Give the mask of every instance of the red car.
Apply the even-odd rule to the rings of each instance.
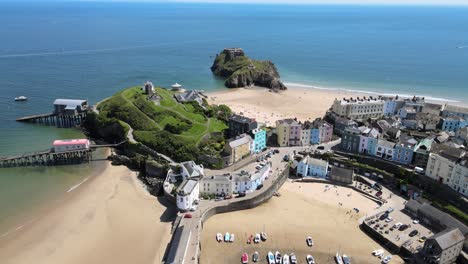
[[[247,264],[248,262],[248,254],[247,253],[243,253],[242,258],[241,256],[241,261],[243,264]]]
[[[193,217],[192,214],[187,213],[187,214],[184,215],[184,218],[192,218]]]

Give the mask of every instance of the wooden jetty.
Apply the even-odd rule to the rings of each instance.
[[[83,149],[60,152],[54,152],[53,148],[35,152],[26,153],[19,155],[4,157],[0,157],[0,168],[16,167],[35,166],[45,166],[64,165],[79,164],[89,162],[92,158],[92,153],[93,149],[105,147],[117,147],[125,143],[127,141],[123,141],[115,144],[92,145],[87,149]]]
[[[68,128],[80,125],[86,116],[86,112],[74,115],[59,115],[54,113],[42,114],[35,115],[23,117],[16,119],[16,121],[21,122],[26,122],[37,123],[52,126],[56,126],[62,128]]]
[[[81,124],[87,114],[88,109],[88,105],[87,100],[73,99],[56,99],[54,102],[54,111],[51,113],[41,114],[23,117],[16,119],[16,121],[21,122],[29,122],[40,123],[46,125],[51,125],[63,128],[67,128],[76,126]]]
[[[90,149],[77,150],[64,152],[53,152],[53,149],[50,149],[37,152],[27,153],[20,155],[0,158],[0,167],[6,168],[11,167],[38,166],[68,165],[69,164],[78,164],[90,161],[92,156],[91,154],[92,150]]]

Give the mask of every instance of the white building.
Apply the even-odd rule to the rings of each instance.
[[[466,196],[468,196],[468,157],[464,157],[460,162],[456,164],[451,176],[449,186],[456,191]]]
[[[203,177],[204,173],[204,168],[202,164],[198,165],[193,161],[188,161],[180,163],[181,174],[184,179],[190,177]]]
[[[394,151],[395,143],[381,139],[380,138],[377,142],[376,150],[374,155],[380,158],[389,160],[393,160]]]
[[[199,183],[198,179],[187,179],[182,182],[182,183],[176,190],[176,200],[177,206],[179,210],[185,211],[189,210],[194,207],[195,203],[199,200]]]
[[[233,188],[233,183],[232,179],[233,177],[231,175],[227,174],[228,175],[224,175],[205,177],[201,180],[200,187],[200,192],[204,194],[227,195],[232,195],[234,189]]]
[[[304,157],[298,164],[296,171],[296,175],[299,176],[306,177],[310,176],[324,178],[327,176],[328,170],[328,161],[324,160],[317,159],[309,157]]]
[[[464,161],[463,164],[459,160],[465,155],[465,151],[461,149],[453,148],[447,146],[441,145],[433,145],[431,148],[432,153],[430,153],[426,169],[425,175],[439,182],[447,185],[459,191],[464,189],[464,185],[466,185],[467,170],[466,167],[466,157],[461,161]],[[467,191],[464,191],[465,196]]]
[[[257,172],[253,174],[249,173],[241,173],[237,175],[234,175],[232,179],[233,183],[234,193],[249,192],[255,191],[258,187],[258,186],[262,185],[266,178],[270,175],[271,171],[271,167],[270,164],[266,164],[264,167]]]
[[[384,106],[385,102],[382,100],[371,96],[370,98],[365,97],[361,98],[357,97],[356,99],[351,98],[349,99],[344,98],[341,100],[335,99],[335,100],[332,106],[332,111],[341,116],[347,117],[351,119],[360,119],[362,120],[370,118],[378,118],[383,116],[384,110]]]
[[[90,141],[87,139],[72,139],[68,140],[55,140],[53,143],[54,152],[58,153],[59,152],[63,152],[81,150],[89,150],[90,146]]]

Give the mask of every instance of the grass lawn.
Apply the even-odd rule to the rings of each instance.
[[[167,124],[176,125],[184,125],[184,131],[178,135],[172,135],[176,138],[180,138],[184,140],[188,143],[197,145],[206,134],[214,132],[221,132],[227,128],[226,124],[222,121],[215,118],[208,118],[202,113],[198,113],[194,106],[190,104],[180,104],[173,98],[174,92],[160,88],[155,89],[156,93],[161,97],[160,104],[158,105],[151,101],[147,100],[145,95],[140,87],[132,87],[119,92],[100,105],[100,109],[102,113],[110,117],[115,117],[127,123],[136,131],[142,131],[138,134],[140,139],[146,141],[150,140],[150,134],[154,138],[154,134],[143,133],[146,131],[158,131],[163,130]]]

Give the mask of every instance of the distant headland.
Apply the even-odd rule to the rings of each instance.
[[[280,81],[280,76],[274,64],[270,61],[264,61],[254,60],[247,57],[242,48],[227,48],[217,55],[211,69],[214,74],[221,77],[227,78],[224,85],[229,88],[235,88],[251,86],[257,86],[269,88],[275,90],[285,90],[288,88]]]

